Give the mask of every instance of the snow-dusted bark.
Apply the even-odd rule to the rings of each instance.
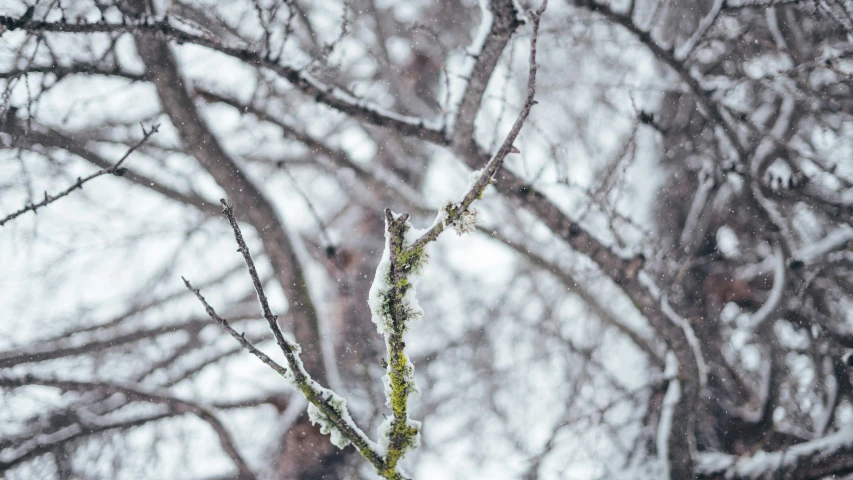
[[[802,480],[824,478],[848,472],[853,466],[853,429],[847,428],[818,439],[798,444],[780,451],[770,452],[761,451],[741,458],[721,453],[702,453],[697,458],[697,478],[705,480],[718,479],[732,480],[763,479],[769,478],[789,480]]]

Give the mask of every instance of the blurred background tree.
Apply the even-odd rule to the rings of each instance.
[[[389,413],[382,388],[384,349],[366,301],[385,241],[384,208],[409,213],[415,227],[426,227],[498,150],[525,100],[533,3],[502,0],[312,2],[300,0],[163,1],[8,1],[0,6],[0,372],[0,470],[6,478],[375,478],[374,468],[351,447],[339,449],[307,418],[305,397],[238,345],[208,316],[180,279],[185,275],[238,331],[281,363],[218,199],[225,196],[233,205],[280,326],[301,344],[305,368],[317,381],[345,397],[355,421],[371,435]],[[853,43],[853,3],[846,0],[632,0],[628,1],[552,0],[542,21],[538,52],[537,102],[504,165],[478,205],[479,230],[467,236],[445,235],[432,247],[419,289],[424,315],[405,338],[421,393],[410,400],[411,417],[423,421],[420,448],[402,458],[402,466],[413,478],[843,478],[853,470],[853,391],[845,353],[853,344],[853,160]]]

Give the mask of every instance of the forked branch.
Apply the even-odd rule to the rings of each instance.
[[[420,423],[408,418],[407,405],[409,395],[416,390],[411,363],[406,356],[403,336],[411,319],[422,314],[414,301],[413,282],[425,259],[424,247],[436,239],[450,225],[459,228],[458,223],[472,214],[468,209],[481,196],[509,153],[519,153],[513,144],[535,103],[536,51],[540,19],[547,6],[546,0],[537,11],[529,13],[533,26],[530,54],[530,65],[526,100],[513,126],[496,154],[483,169],[458,203],[445,206],[440,212],[434,224],[421,237],[407,238],[409,214],[404,214],[396,218],[390,210],[386,210],[387,245],[371,295],[371,306],[380,331],[385,335],[387,352],[388,374],[386,378],[386,396],[393,415],[381,426],[379,443],[374,443],[355,425],[346,408],[346,401],[312,379],[304,368],[299,356],[301,349],[298,344],[285,338],[271,309],[252,258],[235,217],[233,207],[222,198],[223,211],[230,223],[240,252],[247,266],[264,315],[286,360],[287,368],[281,366],[255,347],[216,313],[199,292],[185,279],[186,285],[203,304],[209,316],[223,326],[241,345],[290,381],[302,392],[310,403],[309,414],[315,423],[319,423],[323,432],[332,434],[332,442],[340,447],[352,443],[366,459],[372,463],[380,475],[389,479],[407,478],[398,470],[398,463],[405,453],[418,446]]]
[[[536,53],[540,19],[548,4],[545,0],[537,11],[530,13],[533,28],[530,50],[530,62],[526,100],[513,126],[496,154],[481,171],[458,203],[450,203],[441,209],[433,225],[423,234],[415,237],[408,222],[409,214],[403,214],[396,218],[390,210],[386,210],[386,249],[379,267],[370,296],[371,306],[378,329],[385,336],[387,371],[385,379],[387,402],[392,410],[392,417],[379,429],[384,436],[380,444],[388,443],[386,460],[392,468],[406,452],[418,446],[420,423],[408,418],[407,402],[411,393],[417,391],[413,367],[405,352],[404,334],[411,320],[423,314],[415,297],[414,288],[418,274],[426,259],[424,248],[451,225],[460,233],[472,231],[477,213],[469,209],[474,202],[481,197],[509,153],[519,153],[513,144],[535,103]]]
[[[335,444],[342,447],[350,443],[380,472],[386,469],[384,460],[377,450],[376,446],[361,429],[356,426],[347,409],[345,400],[313,380],[304,367],[300,357],[301,347],[296,343],[285,338],[270,307],[259,276],[234,214],[233,207],[222,198],[223,212],[231,224],[237,244],[247,266],[265,318],[286,360],[287,368],[282,367],[246,340],[244,336],[233,329],[226,320],[222,319],[189,282],[184,280],[188,288],[193,291],[204,306],[209,316],[220,324],[245,348],[291,382],[303,394],[314,409],[309,411],[316,423],[321,423],[324,433],[331,433]]]

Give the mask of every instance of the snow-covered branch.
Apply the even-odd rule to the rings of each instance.
[[[818,439],[803,443],[778,451],[770,452],[760,451],[750,456],[739,458],[735,456],[721,453],[703,453],[698,455],[696,471],[699,480],[741,480],[770,478],[788,480],[802,480],[824,478],[837,473],[848,472],[853,466],[853,429],[848,427],[837,432]]]

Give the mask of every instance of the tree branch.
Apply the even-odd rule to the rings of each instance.
[[[23,17],[0,16],[0,25],[11,31],[22,30],[33,33],[47,32],[62,33],[128,33],[151,39],[157,37],[171,39],[180,44],[189,43],[206,47],[243,61],[275,72],[303,92],[316,100],[344,113],[376,125],[390,127],[406,135],[428,136],[436,143],[441,143],[443,138],[442,129],[438,124],[430,124],[421,118],[401,115],[359,98],[341,89],[325,84],[308,72],[284,65],[250,48],[232,47],[223,44],[211,37],[189,33],[171,25],[168,20],[153,21],[149,20],[129,21],[122,24],[106,23],[82,23],[50,22]]]
[[[223,449],[232,460],[238,470],[238,478],[242,480],[255,480],[255,475],[240,454],[230,434],[212,412],[210,408],[199,404],[176,398],[164,393],[146,391],[135,387],[97,382],[84,382],[44,378],[28,375],[22,378],[0,377],[0,387],[11,388],[18,388],[31,385],[39,385],[58,388],[65,391],[95,391],[105,394],[121,394],[133,400],[160,404],[166,406],[171,412],[192,413],[210,425],[218,436]]]
[[[228,322],[218,316],[214,310],[191,284],[185,279],[186,287],[194,292],[211,317],[222,325],[244,347],[295,385],[315,409],[313,415],[309,406],[309,414],[316,423],[321,423],[323,433],[331,433],[336,444],[341,447],[351,442],[362,456],[373,464],[377,471],[384,474],[389,471],[385,461],[376,446],[353,421],[347,409],[345,400],[313,380],[304,367],[300,355],[302,350],[299,345],[286,339],[277,323],[277,318],[272,312],[249,251],[244,241],[232,207],[222,198],[223,211],[231,224],[240,252],[243,256],[253,282],[263,313],[286,360],[288,368],[282,367],[254,347],[241,335],[228,326]],[[395,479],[403,478],[392,468],[386,478]]]
[[[456,110],[451,143],[460,149],[464,143],[473,142],[475,121],[480,109],[483,96],[499,60],[513,34],[521,24],[514,1],[508,0],[485,0],[481,2],[481,21],[480,30],[469,53],[475,60],[468,74],[468,80],[465,91]]]
[[[245,213],[246,219],[255,229],[273,266],[276,278],[285,293],[290,306],[288,314],[293,320],[295,337],[307,348],[305,355],[306,368],[321,381],[325,379],[325,370],[322,353],[317,311],[307,285],[304,272],[294,246],[282,220],[273,205],[262,191],[226,152],[201,115],[187,89],[176,59],[168,43],[160,37],[147,34],[139,34],[136,38],[138,50],[160,97],[163,108],[184,140],[189,153],[195,156],[222,189]]]
[[[770,452],[759,451],[751,456],[739,458],[735,456],[721,453],[702,453],[697,456],[696,479],[701,480],[740,480],[770,478],[781,480],[801,480],[825,478],[834,474],[848,473],[853,466],[853,429],[848,428],[812,441],[801,443],[780,451]]]
[[[537,103],[534,98],[536,91],[536,76],[539,66],[536,62],[536,58],[539,27],[541,16],[547,6],[547,0],[544,1],[538,10],[530,13],[533,29],[530,43],[529,68],[526,97],[525,101],[514,123],[497,152],[494,156],[479,173],[477,179],[458,203],[447,206],[439,213],[439,220],[425,233],[412,244],[411,249],[423,248],[427,243],[435,240],[448,225],[452,225],[460,221],[472,203],[483,195],[486,187],[492,183],[495,175],[501,168],[507,155],[520,152],[513,144],[527,119],[533,106]]]
[[[7,121],[0,124],[0,131],[10,134],[12,138],[12,145],[45,154],[33,146],[40,145],[45,148],[63,150],[103,169],[107,169],[112,166],[110,162],[90,149],[83,143],[71,138],[66,134],[44,126],[30,120],[28,128],[21,124],[21,119],[12,119],[7,117]],[[219,213],[215,205],[194,194],[188,194],[175,190],[148,176],[129,171],[124,174],[123,178],[136,184],[158,193],[168,198],[193,207],[207,215]]]
[[[29,211],[37,214],[37,209],[48,205],[68,195],[77,189],[82,189],[84,184],[96,178],[106,174],[110,174],[118,176],[123,176],[128,170],[120,166],[129,158],[132,153],[149,139],[149,137],[158,131],[160,125],[153,125],[150,130],[146,131],[143,125],[143,138],[129,149],[114,165],[102,169],[86,177],[78,177],[76,182],[66,189],[56,194],[49,195],[45,191],[44,198],[41,202],[34,204],[30,204],[8,215],[0,220],[0,226],[4,225],[8,222]]]

